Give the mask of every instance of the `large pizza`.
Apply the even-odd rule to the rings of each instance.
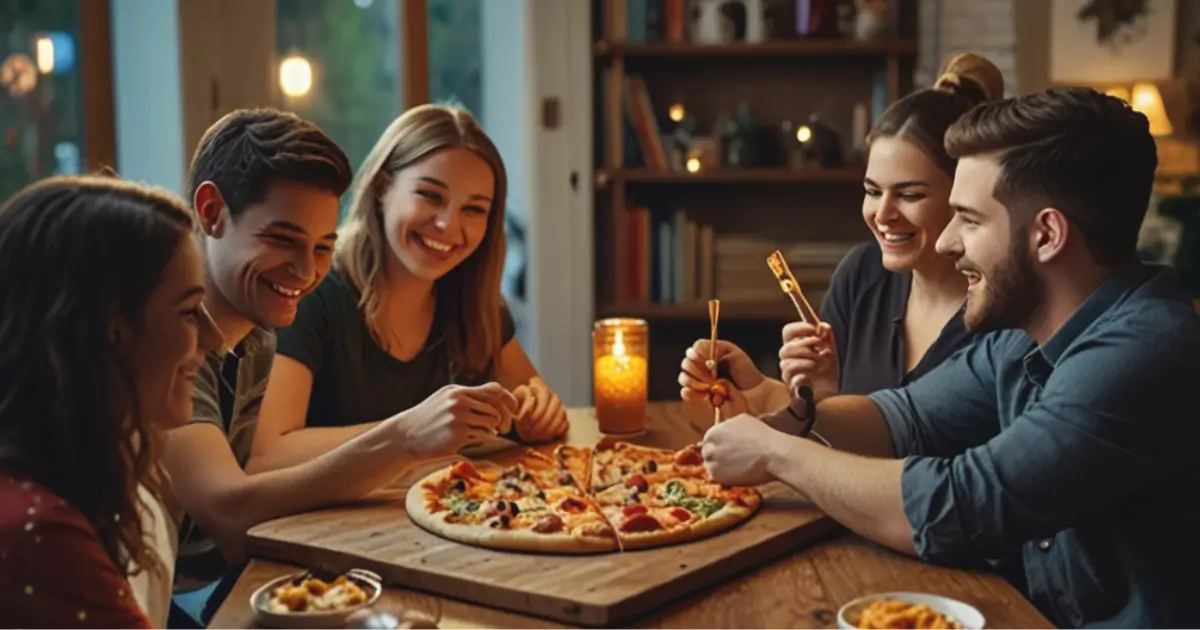
[[[561,444],[549,454],[530,449],[524,452],[517,463],[504,467],[478,467],[464,460],[429,475],[410,488],[405,505],[415,524],[435,534],[458,542],[500,549],[560,553],[598,553],[679,543],[724,531],[753,516],[761,504],[761,494],[749,487],[723,487],[709,478],[696,444],[677,451],[656,449],[621,442],[588,448]]]

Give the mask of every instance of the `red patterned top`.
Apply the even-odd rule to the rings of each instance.
[[[40,485],[24,477],[0,473],[0,617],[8,627],[48,628],[151,628],[150,622],[137,603],[127,580],[106,553],[92,526],[78,510]]]

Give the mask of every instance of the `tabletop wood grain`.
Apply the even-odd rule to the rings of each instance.
[[[891,552],[838,528],[835,533],[775,561],[768,561],[707,588],[703,588],[622,624],[635,627],[696,628],[771,627],[834,628],[840,606],[859,596],[892,591],[930,592],[965,601],[981,609],[989,628],[1050,628],[1050,623],[1002,578],[989,574],[933,566]],[[414,609],[435,617],[443,628],[522,628],[565,627],[561,622],[506,611],[404,588],[387,588],[377,607],[394,611]],[[650,403],[645,434],[629,441],[676,448],[698,440],[712,421],[711,408],[703,404],[692,406],[676,403]],[[249,603],[250,594],[265,581],[303,569],[292,564],[253,559],[211,623],[210,628],[255,627]],[[569,443],[592,444],[598,436],[590,409],[572,409]],[[399,496],[421,471],[417,471],[372,498],[387,500]],[[302,558],[281,556],[276,549],[275,558],[302,564]]]

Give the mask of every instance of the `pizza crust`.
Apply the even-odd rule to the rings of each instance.
[[[428,510],[430,499],[425,483],[436,484],[444,480],[449,471],[439,471],[411,487],[406,497],[406,511],[414,523],[432,534],[458,542],[495,549],[531,552],[587,554],[610,552],[617,549],[616,539],[588,536],[578,536],[567,533],[552,533],[544,534],[525,529],[501,529],[480,525],[445,522],[446,511],[434,513]]]

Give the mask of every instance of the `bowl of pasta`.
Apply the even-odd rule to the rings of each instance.
[[[985,619],[978,609],[960,601],[941,596],[923,593],[893,592],[862,597],[849,602],[840,609],[838,615],[838,627],[845,630],[866,629],[904,629],[911,628],[967,630],[980,630],[984,628]]]
[[[373,605],[382,594],[382,581],[379,575],[363,569],[353,569],[343,574],[304,572],[286,576],[268,582],[255,591],[249,600],[259,623],[265,626],[277,628],[327,628],[344,627],[347,619],[356,612]]]

